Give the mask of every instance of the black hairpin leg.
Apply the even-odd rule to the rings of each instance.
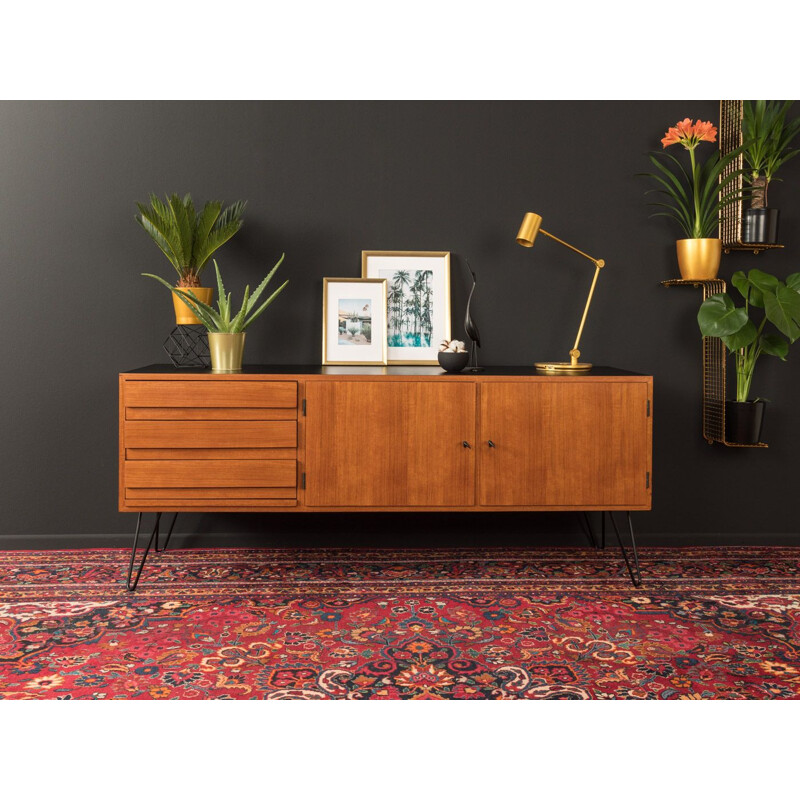
[[[155,552],[162,552],[166,550],[178,515],[177,512],[174,516],[163,548],[159,549],[159,544],[158,540],[160,521],[162,516],[162,512],[157,512],[153,528],[134,578],[133,571],[142,519],[143,515],[141,511],[138,516],[126,581],[126,587],[128,591],[134,591],[137,586],[145,563],[151,548],[155,544]]]
[[[626,512],[630,537],[633,560],[633,566],[631,563],[619,532],[613,513],[609,510],[608,514],[611,521],[630,576],[634,586],[637,587],[641,586],[642,581],[634,533],[630,511]],[[603,541],[605,537],[603,531]]]
[[[597,543],[595,539],[592,527],[588,515],[588,513],[584,511],[585,512],[581,512],[583,516],[591,545],[595,549],[597,549]]]

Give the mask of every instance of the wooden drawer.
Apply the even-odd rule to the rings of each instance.
[[[297,381],[289,381],[173,380],[129,380],[125,382],[124,401],[125,407],[169,408],[297,408]]]
[[[297,424],[295,420],[277,421],[138,421],[126,421],[124,428],[125,448],[156,448],[160,449],[181,448],[202,449],[225,448],[295,448],[297,444]]]
[[[297,466],[294,460],[265,459],[261,460],[193,460],[128,461],[124,463],[125,485],[127,489],[216,489],[271,488],[296,488]]]

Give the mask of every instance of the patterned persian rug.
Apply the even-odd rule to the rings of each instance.
[[[736,548],[642,548],[643,588],[632,588],[617,549],[290,550],[242,549],[177,550],[151,555],[135,594],[124,590],[127,550],[0,551],[0,698],[282,699],[610,699],[797,698],[800,685],[800,548]]]

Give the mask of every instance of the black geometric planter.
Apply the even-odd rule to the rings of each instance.
[[[777,244],[778,238],[779,208],[751,208],[746,210],[742,222],[742,243]]]
[[[748,402],[726,401],[725,418],[725,438],[728,442],[740,444],[759,444],[765,405],[764,401]]]

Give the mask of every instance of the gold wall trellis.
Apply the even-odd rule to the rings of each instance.
[[[728,442],[725,438],[726,367],[726,351],[722,340],[716,337],[703,337],[703,385],[702,408],[702,430],[704,439],[710,444],[717,442],[730,447],[769,447],[764,443],[751,445]],[[661,282],[663,286],[685,286],[702,287],[704,300],[714,294],[726,292],[726,283],[723,279],[705,280],[693,280],[675,279]]]
[[[763,250],[772,249],[782,249],[784,245],[757,243],[759,244],[742,242],[743,199],[740,197],[721,211],[719,229],[724,251],[728,253],[732,251],[747,251],[756,254]],[[742,123],[744,102],[740,100],[721,100],[720,105],[719,145],[720,155],[729,153],[742,145]],[[734,172],[743,168],[743,157],[741,153],[722,173],[722,181]],[[732,183],[730,188],[740,193],[743,188],[743,177],[740,173]]]

